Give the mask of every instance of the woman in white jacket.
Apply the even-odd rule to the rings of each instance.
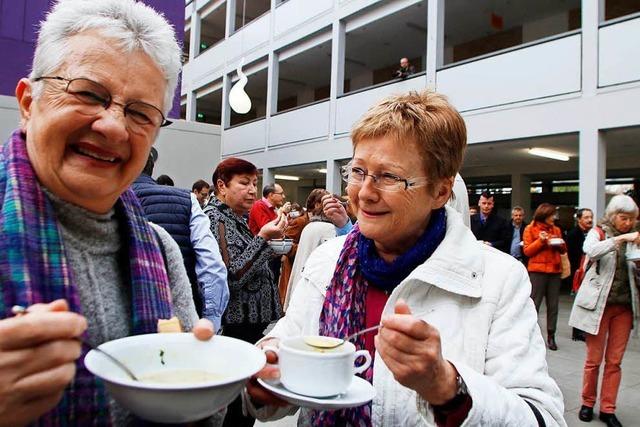
[[[604,219],[599,225],[606,237],[601,240],[599,230],[592,229],[588,234],[583,245],[583,251],[593,262],[585,276],[575,298],[569,322],[570,325],[586,332],[586,356],[583,376],[582,405],[579,415],[579,420],[587,422],[593,419],[593,408],[596,402],[599,371],[603,358],[606,358],[600,396],[600,411],[599,418],[610,427],[617,427],[622,425],[615,415],[617,394],[621,378],[621,364],[631,330],[638,316],[638,291],[636,285],[636,265],[626,260],[626,246],[630,243],[640,243],[639,232],[632,231],[638,216],[638,207],[630,196],[618,195],[612,198],[606,209]]]
[[[374,365],[362,375],[375,386],[377,394],[372,404],[341,411],[304,411],[299,418],[301,424],[319,426],[347,425],[368,426],[465,425],[536,426],[564,425],[562,396],[558,387],[548,374],[545,359],[545,346],[538,327],[535,309],[530,299],[530,285],[525,268],[510,256],[478,243],[457,212],[445,205],[451,194],[453,179],[461,166],[466,142],[466,125],[456,110],[441,96],[431,92],[411,93],[385,99],[370,109],[353,129],[354,160],[343,170],[348,192],[358,223],[348,235],[323,244],[308,258],[287,313],[259,345],[277,345],[280,338],[304,334],[342,337],[383,321],[377,336],[360,336],[354,343],[374,353]],[[277,409],[274,396],[253,380],[248,386],[247,407],[260,419],[273,419],[290,412],[290,408]],[[265,378],[274,373],[271,367],[258,374]],[[264,405],[256,410],[255,402]]]

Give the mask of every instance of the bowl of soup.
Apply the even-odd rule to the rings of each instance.
[[[264,367],[266,360],[264,353],[253,345],[230,337],[216,336],[207,341],[200,341],[190,333],[164,333],[132,336],[104,343],[99,347],[124,363],[141,381],[134,381],[121,369],[101,353],[92,349],[83,360],[88,370],[103,380],[110,395],[122,406],[138,417],[152,422],[169,423],[187,423],[207,418],[225,407],[236,398],[250,377]]]

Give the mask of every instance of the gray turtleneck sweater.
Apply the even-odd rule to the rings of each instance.
[[[114,209],[105,214],[96,214],[62,200],[48,192],[46,193],[51,201],[59,223],[66,254],[78,288],[82,311],[88,322],[88,339],[93,346],[130,335],[131,303],[130,289],[125,284],[124,272],[121,266],[121,261],[128,262],[128,257],[122,253],[123,241],[120,231],[121,226]],[[191,288],[177,244],[163,228],[152,224],[160,237],[165,249],[174,315],[178,317],[185,331],[191,330],[198,317],[194,306]],[[121,426],[130,424],[131,420],[126,411],[112,401],[110,402],[113,425]]]

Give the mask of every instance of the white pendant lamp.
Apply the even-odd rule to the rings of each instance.
[[[237,114],[245,114],[249,112],[251,108],[251,101],[244,89],[248,81],[248,79],[241,69],[244,64],[244,56],[236,69],[239,79],[232,87],[229,94],[229,105]]]

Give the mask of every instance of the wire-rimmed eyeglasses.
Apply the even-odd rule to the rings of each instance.
[[[348,185],[361,186],[364,182],[367,176],[372,178],[374,188],[382,191],[395,192],[416,188],[428,185],[428,181],[426,177],[403,178],[391,173],[386,172],[378,174],[369,174],[365,169],[347,164],[342,167],[342,175],[343,179]]]
[[[116,102],[113,99],[110,92],[101,84],[86,78],[79,78],[69,79],[58,76],[43,76],[33,79],[37,82],[43,80],[54,80],[66,82],[65,92],[75,98],[79,103],[79,113],[87,115],[95,115],[108,108],[113,104],[117,105],[123,108],[125,118],[129,127],[133,131],[145,131],[153,127],[157,128],[167,126],[173,122],[167,120],[159,108],[147,103],[140,101],[135,101],[124,104]]]

